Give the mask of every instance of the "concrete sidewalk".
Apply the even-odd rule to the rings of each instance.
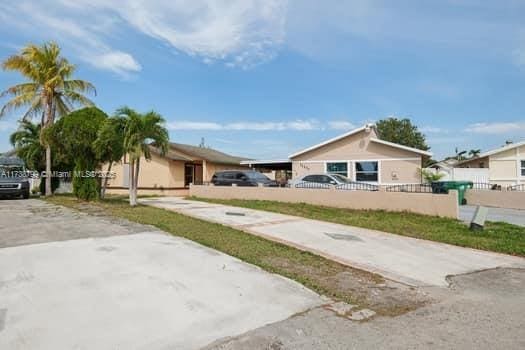
[[[140,203],[176,211],[194,217],[227,225],[257,235],[315,253],[333,260],[368,271],[377,273],[387,278],[415,286],[448,286],[447,276],[455,275],[500,267],[525,267],[525,259],[517,257],[465,248],[349,226],[255,210],[188,200],[174,197],[140,199]]]

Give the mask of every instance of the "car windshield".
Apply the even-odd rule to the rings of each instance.
[[[247,172],[245,173],[247,177],[253,180],[260,180],[265,181],[269,180],[269,178],[262,174],[258,172],[252,171],[254,172]]]
[[[344,176],[339,174],[332,174],[333,177],[338,181],[344,183],[351,183],[351,180]]]
[[[0,177],[15,177],[20,176],[21,173],[24,172],[24,167],[20,165],[12,165],[0,164]]]

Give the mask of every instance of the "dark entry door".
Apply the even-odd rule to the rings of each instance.
[[[184,175],[185,183],[185,187],[188,187],[194,180],[194,165],[192,164],[185,164],[185,170]]]
[[[196,185],[202,185],[203,181],[203,166],[200,164],[195,164],[194,167],[194,182],[192,182]]]

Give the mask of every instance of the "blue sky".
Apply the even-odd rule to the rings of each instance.
[[[408,117],[424,131],[436,159],[453,154],[455,148],[487,150],[502,145],[507,140],[525,140],[525,2],[457,0],[425,1],[360,1],[256,0],[204,1],[72,0],[10,1],[0,0],[0,58],[5,58],[29,42],[58,41],[68,59],[77,65],[77,77],[94,82],[98,93],[94,100],[108,115],[123,104],[144,112],[153,108],[165,117],[172,141],[197,145],[204,136],[206,144],[229,153],[256,158],[284,158],[291,153],[369,122],[391,116]],[[9,149],[8,136],[14,129],[19,112],[0,120],[0,152]],[[17,74],[0,72],[0,89],[22,81]]]

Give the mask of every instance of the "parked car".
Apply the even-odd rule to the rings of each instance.
[[[0,157],[0,197],[21,197],[25,199],[29,198],[30,192],[30,185],[26,170],[23,161],[16,157]]]
[[[231,170],[229,171],[224,171],[216,172],[211,179],[211,183],[217,186],[230,186],[234,185],[241,186],[258,186],[261,184],[266,187],[277,187],[278,185],[276,181],[270,179],[264,175],[256,171],[249,171]]]
[[[305,188],[330,188],[330,186],[336,186],[337,188],[349,190],[379,190],[377,185],[370,184],[363,182],[359,182],[353,181],[342,175],[338,174],[309,174],[298,178],[294,179],[289,182],[290,187]]]

